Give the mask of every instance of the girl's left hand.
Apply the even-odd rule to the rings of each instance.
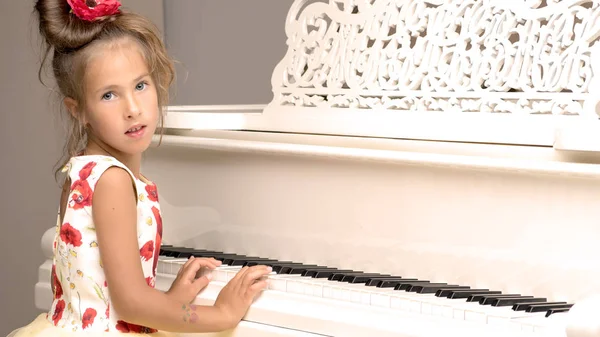
[[[202,268],[212,270],[221,265],[221,262],[213,258],[195,258],[192,256],[180,269],[170,289],[165,293],[181,303],[189,304],[192,303],[200,291],[206,287],[210,281],[212,274],[206,272],[204,276],[197,277]]]

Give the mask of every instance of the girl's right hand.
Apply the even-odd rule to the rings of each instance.
[[[272,271],[271,267],[258,265],[251,267],[244,267],[223,287],[214,304],[230,321],[233,326],[239,323],[248,310],[250,306],[256,297],[262,290],[266,288],[267,284],[266,276]]]
[[[187,304],[193,302],[199,292],[209,284],[211,273],[200,277],[197,277],[201,269],[206,268],[204,269],[212,270],[221,265],[221,262],[213,258],[194,258],[192,255],[188,260],[180,269],[170,288],[166,293],[180,302]]]

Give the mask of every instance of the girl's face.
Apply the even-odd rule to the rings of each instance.
[[[86,108],[84,112],[85,121],[88,125],[88,139],[97,143],[105,150],[115,156],[128,156],[140,154],[148,148],[158,123],[159,115],[157,92],[146,62],[136,42],[128,41],[99,47],[88,64],[84,80],[85,84]]]

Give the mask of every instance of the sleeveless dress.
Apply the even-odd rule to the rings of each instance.
[[[137,179],[127,167],[113,157],[97,155],[72,157],[63,170],[70,179],[71,185],[63,222],[58,218],[53,246],[54,253],[52,271],[50,276],[53,290],[53,301],[49,312],[41,314],[29,324],[12,332],[8,337],[61,337],[94,336],[102,337],[121,336],[125,333],[130,336],[174,337],[179,335],[174,333],[160,332],[152,328],[131,324],[122,320],[112,308],[108,287],[99,253],[99,249],[92,216],[92,202],[95,186],[102,174],[109,168],[114,166],[122,168],[130,174],[137,194],[137,229],[140,260],[146,282],[150,287],[154,287],[159,252],[162,236],[162,222],[156,186],[150,181]]]

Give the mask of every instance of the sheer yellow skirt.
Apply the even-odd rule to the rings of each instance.
[[[142,333],[101,332],[74,332],[54,326],[53,324],[46,319],[46,313],[39,315],[36,319],[27,325],[21,328],[19,328],[10,333],[7,337],[79,337],[83,336],[90,337],[122,337],[126,336],[137,337],[141,336],[154,337],[179,337],[180,335],[176,333],[162,332],[162,331],[150,334]]]

